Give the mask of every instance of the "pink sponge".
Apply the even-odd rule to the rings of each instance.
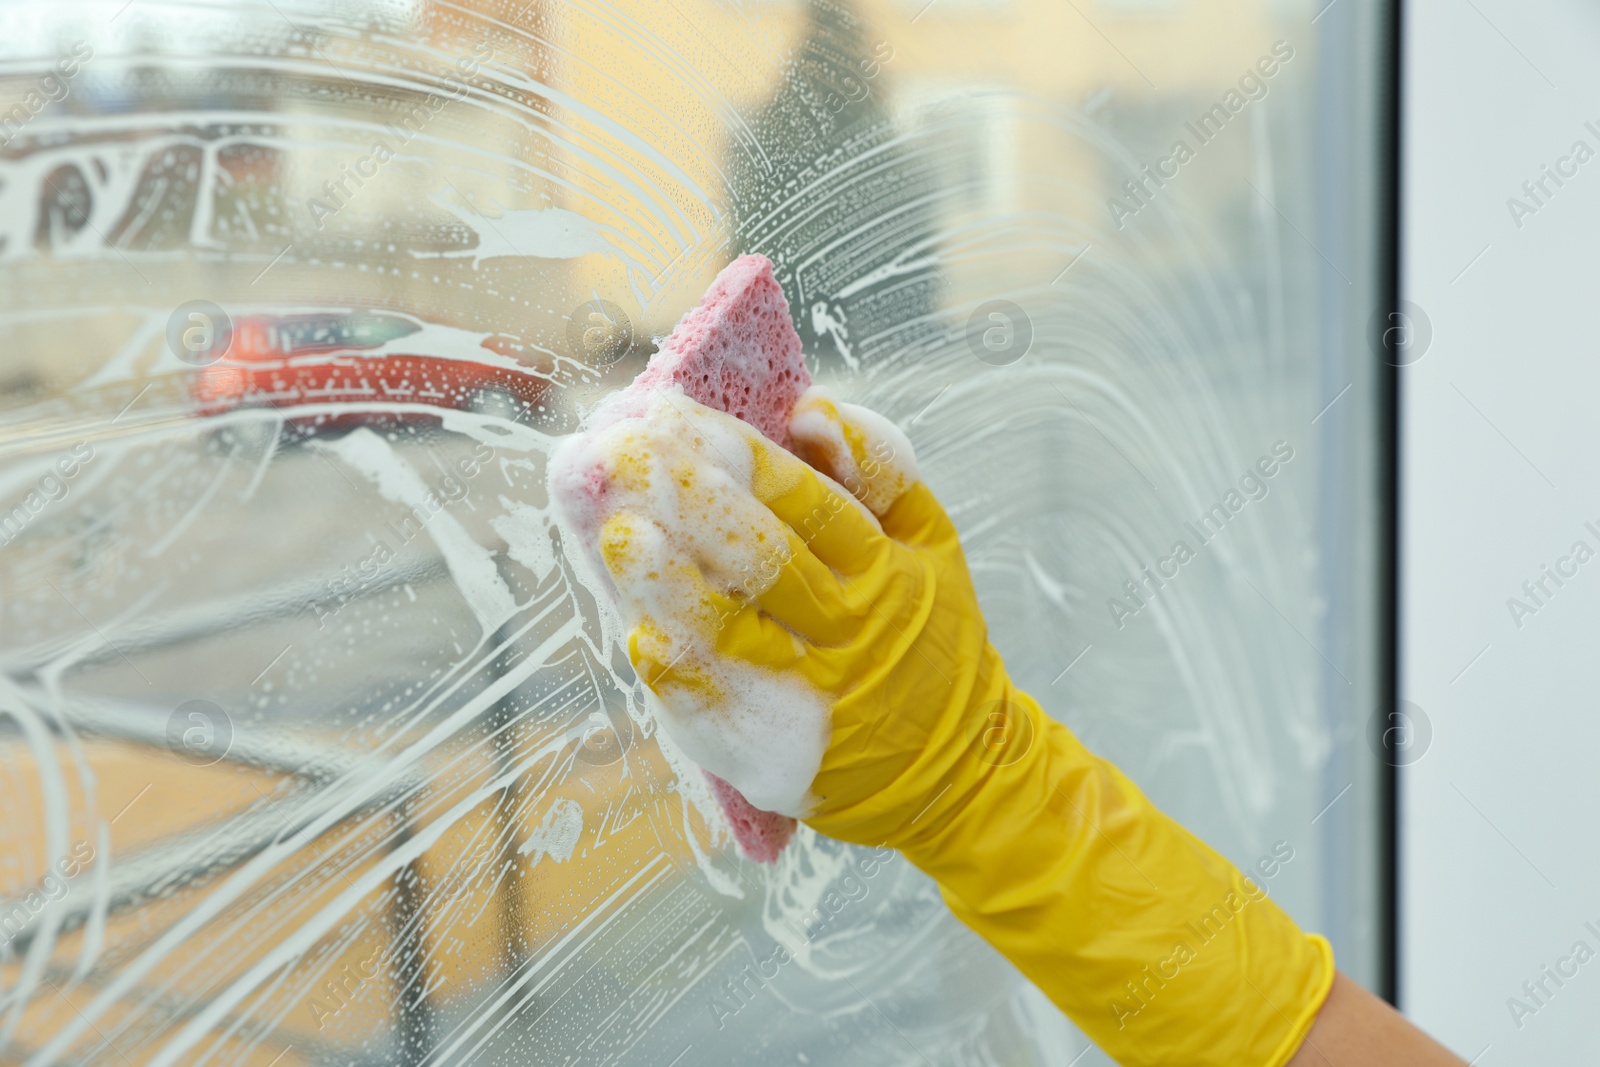
[[[796,829],[796,821],[790,817],[757,808],[740,793],[732,784],[708,771],[703,771],[742,851],[751,859],[767,864],[774,863]]]
[[[786,300],[774,276],[771,260],[759,255],[740,256],[720,272],[698,306],[687,313],[651,358],[645,370],[625,389],[607,398],[592,418],[588,428],[600,428],[624,418],[643,416],[653,390],[675,383],[692,399],[740,418],[786,449],[793,447],[787,421],[794,403],[811,383]]]
[[[632,384],[606,400],[590,424],[596,427],[644,414],[652,391],[674,383],[698,403],[733,414],[785,448],[793,447],[787,420],[796,401],[811,384],[787,302],[775,278],[771,261],[761,255],[744,255],[721,270],[699,305],[687,313]],[[732,784],[706,771],[707,778],[743,852],[762,863],[773,863],[796,829],[795,819],[754,807]],[[595,499],[604,493],[603,483],[585,487]]]

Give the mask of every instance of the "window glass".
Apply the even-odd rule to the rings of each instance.
[[[1375,296],[1376,13],[1320,1],[764,0],[112,3],[7,6],[0,18],[0,1048],[27,1064],[1039,1064],[1103,1062],[1051,1006],[945,910],[933,885],[898,857],[801,834],[773,867],[741,858],[699,772],[664,744],[621,649],[608,643],[546,509],[545,458],[590,405],[627,383],[722,266],[744,251],[772,258],[817,380],[898,420],[962,532],[995,642],[1021,686],[1334,944],[1346,971],[1377,978],[1377,778],[1367,730],[1378,692],[1377,369],[1366,335]]]

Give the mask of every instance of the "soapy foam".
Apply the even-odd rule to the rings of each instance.
[[[656,711],[681,749],[708,772],[714,794],[745,854],[766,863],[775,859],[794,830],[786,817],[802,813],[828,736],[827,701],[796,680],[730,662],[715,653],[715,640],[733,606],[706,600],[707,591],[745,601],[769,589],[788,553],[784,526],[748,494],[755,474],[749,449],[762,446],[747,427],[696,405],[676,383],[657,387],[643,398],[636,384],[626,402],[633,418],[599,417],[600,426],[565,443],[551,464],[552,495],[574,536],[591,557],[591,570],[611,588],[627,631],[638,630],[637,649]],[[812,386],[795,401],[785,436],[798,451],[839,476],[844,491],[879,512],[921,477],[908,439],[891,421],[864,408],[838,402],[822,387]]]
[[[610,576],[624,626],[635,635],[635,651],[662,722],[682,751],[764,811],[801,818],[810,807],[809,787],[820,766],[831,728],[826,697],[794,678],[718,655],[715,642],[732,613],[754,609],[749,602],[771,587],[789,552],[787,527],[751,494],[758,474],[751,449],[769,447],[740,421],[694,404],[676,385],[657,389],[642,415],[568,440],[551,460],[552,493],[574,530]],[[760,476],[775,477],[764,464]]]
[[[642,417],[652,398],[662,390],[677,391],[709,407],[732,414],[786,448],[793,447],[788,418],[810,380],[781,286],[776,282],[771,261],[761,255],[743,255],[721,270],[699,304],[685,315],[639,377],[625,389],[605,399],[585,420],[590,433],[623,419]],[[795,832],[794,820],[757,808],[736,788],[707,769],[713,792],[741,849],[752,858],[771,863]],[[597,467],[569,476],[568,494],[581,493],[596,503],[604,496],[607,483]],[[604,588],[611,585],[603,567],[592,568]],[[592,546],[594,530],[589,530],[581,542]]]
[[[903,493],[922,478],[909,439],[892,421],[865,407],[837,401],[825,387],[813,386],[796,403],[789,424],[798,454],[819,469],[831,471],[841,485],[875,515],[881,515]]]

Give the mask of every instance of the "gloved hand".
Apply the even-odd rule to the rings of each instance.
[[[1248,878],[1152,805],[1120,771],[1092,754],[1011,683],[986,631],[954,527],[918,473],[906,438],[880,417],[812,390],[797,406],[790,424],[797,449],[817,472],[736,421],[678,397],[616,448],[610,475],[633,479],[604,528],[601,551],[634,624],[629,650],[637,670],[660,700],[666,729],[690,754],[761,805],[800,816],[821,833],[863,845],[893,845],[938,882],[950,909],[1023,971],[1102,1048],[1124,1065],[1279,1067],[1295,1054],[1335,975],[1328,943],[1304,933]]]

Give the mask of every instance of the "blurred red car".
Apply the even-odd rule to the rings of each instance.
[[[541,403],[548,382],[529,371],[467,360],[375,350],[420,330],[414,322],[395,316],[365,312],[243,316],[233,326],[230,345],[220,359],[201,368],[191,389],[202,415],[213,415],[243,407],[292,408],[313,405],[350,405],[349,414],[320,412],[293,420],[300,428],[343,429],[374,423],[395,423],[428,418],[426,411],[386,410],[373,405],[400,404],[482,412],[517,420]]]

